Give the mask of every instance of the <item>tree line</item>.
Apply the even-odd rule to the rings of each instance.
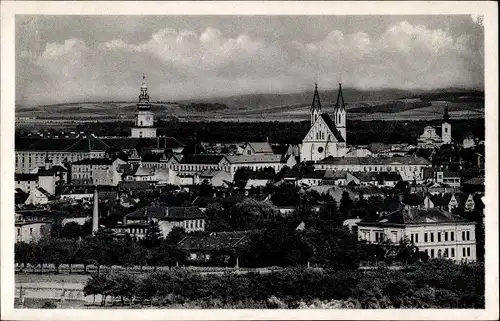
[[[175,137],[185,143],[192,142],[229,142],[264,141],[268,139],[270,143],[291,144],[300,144],[310,128],[310,122],[306,121],[298,122],[213,122],[167,121],[161,120],[156,125],[158,129],[158,135]],[[369,121],[353,120],[347,120],[348,145],[367,145],[374,142],[379,142],[390,144],[401,143],[416,144],[418,137],[422,134],[425,127],[430,125],[436,127],[441,125],[441,114],[438,119],[430,120],[413,120],[399,121],[373,120]],[[98,136],[118,136],[129,137],[130,129],[134,123],[130,121],[117,121],[105,126],[95,123],[76,124],[76,132],[92,133]],[[460,142],[466,133],[470,132],[479,139],[485,139],[485,125],[483,117],[472,119],[452,119],[452,138]],[[19,138],[28,134],[18,129],[15,136]],[[53,135],[62,134],[56,129],[50,129]],[[374,137],[378,138],[374,141]]]
[[[93,274],[84,287],[84,295],[102,295],[101,305],[105,305],[109,297],[112,301],[119,300],[120,304],[156,306],[203,308],[297,308],[314,303],[328,303],[335,300],[345,307],[358,308],[484,308],[484,266],[480,264],[474,265],[456,265],[444,260],[434,259],[428,262],[411,265],[397,271],[382,269],[370,271],[328,269],[318,270],[297,268],[281,270],[263,274],[257,273],[237,274],[231,273],[203,275],[185,270],[164,271],[142,275],[133,275],[129,273]]]

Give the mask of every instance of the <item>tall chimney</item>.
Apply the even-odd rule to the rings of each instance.
[[[98,198],[98,189],[96,185],[94,188],[93,208],[92,227],[92,232],[95,233],[97,232],[99,225],[99,217]]]

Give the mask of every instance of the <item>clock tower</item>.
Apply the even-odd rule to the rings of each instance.
[[[137,105],[136,120],[134,125],[131,131],[131,137],[138,138],[145,138],[156,137],[156,129],[154,126],[154,115],[151,110],[151,105],[149,101],[149,98],[147,86],[145,79],[145,75],[143,73],[143,81],[141,87],[141,91]]]

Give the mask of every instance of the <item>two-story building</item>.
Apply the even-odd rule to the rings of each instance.
[[[90,159],[84,159],[71,164],[71,182],[84,185],[96,185],[117,186],[121,179],[122,174],[119,170],[119,166],[127,163],[127,162],[118,158],[114,159],[114,160],[106,158],[94,158]]]
[[[375,220],[363,220],[357,223],[358,227],[358,238],[372,243],[380,243],[388,239],[395,244],[406,238],[412,242],[420,251],[427,253],[430,258],[448,258],[457,262],[471,262],[476,261],[476,250],[475,223],[446,211],[435,208],[429,209],[403,207],[393,212],[382,216]]]
[[[179,227],[184,228],[186,232],[204,231],[206,225],[205,220],[206,216],[198,207],[154,206],[147,206],[126,215],[122,224],[111,228],[119,234],[128,232],[132,236],[139,238],[144,238],[152,221],[157,222],[162,235],[165,237],[171,232],[174,227]]]
[[[341,170],[349,172],[399,172],[401,176],[409,180],[421,181],[423,178],[423,169],[430,166],[430,162],[423,158],[417,157],[396,156],[387,158],[377,157],[328,157],[315,163],[313,168],[318,169]]]

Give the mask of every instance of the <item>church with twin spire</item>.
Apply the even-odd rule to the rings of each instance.
[[[312,104],[310,109],[311,127],[309,131],[302,142],[300,153],[301,161],[318,161],[330,156],[335,157],[340,157],[345,155],[347,151],[346,140],[347,142],[346,117],[346,109],[341,84],[339,84],[339,88],[336,103],[332,117],[333,119],[327,113],[323,113],[317,85],[316,83]]]

